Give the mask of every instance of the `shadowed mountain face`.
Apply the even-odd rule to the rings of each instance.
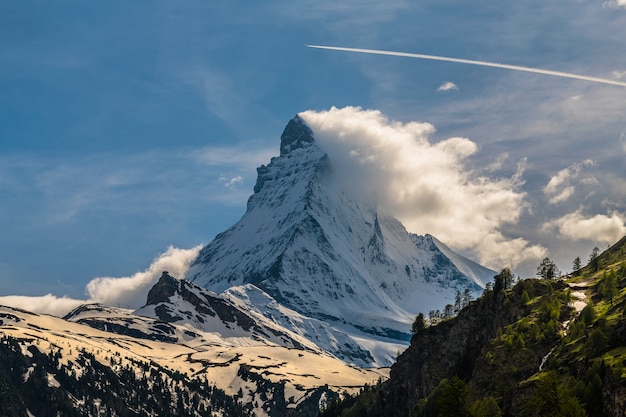
[[[258,168],[258,178],[242,219],[217,237],[201,251],[187,274],[187,279],[219,294],[233,287],[248,285],[261,290],[279,304],[310,318],[321,320],[342,328],[355,329],[374,338],[407,342],[409,336],[408,331],[416,313],[441,308],[452,300],[456,292],[468,288],[476,293],[494,276],[494,272],[456,254],[432,236],[418,236],[407,232],[401,223],[392,216],[378,211],[374,196],[357,196],[335,181],[333,162],[315,143],[315,134],[299,116],[288,123],[281,137],[280,156],[273,158],[270,164]]]

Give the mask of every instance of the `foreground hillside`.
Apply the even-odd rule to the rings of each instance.
[[[525,279],[509,289],[497,285],[467,307],[456,317],[431,327],[417,328],[410,346],[398,359],[387,382],[365,389],[360,396],[332,404],[322,415],[327,416],[535,416],[626,416],[626,237],[571,276],[556,280]]]

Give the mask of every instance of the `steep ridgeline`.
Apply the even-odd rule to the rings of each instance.
[[[337,357],[347,358],[349,362],[369,364],[374,360],[369,353],[353,340],[322,321],[306,317],[275,302],[271,297],[252,285],[232,288],[220,295],[187,281],[175,279],[165,271],[158,282],[149,292],[146,306],[135,311],[135,315],[159,319],[161,327],[170,323],[216,334],[225,341],[234,341],[238,344],[278,346],[303,350],[318,354],[329,353]],[[289,326],[296,321],[300,326]],[[87,322],[93,327],[102,328]]]
[[[333,179],[333,161],[315,144],[314,133],[298,115],[288,123],[281,138],[280,156],[272,159],[270,165],[258,167],[258,178],[242,219],[217,237],[200,252],[186,276],[188,280],[217,293],[229,292],[230,296],[248,302],[259,298],[249,292],[263,293],[263,302],[288,308],[308,318],[324,322],[357,339],[375,339],[393,343],[406,343],[410,337],[408,331],[416,313],[441,308],[452,300],[456,292],[469,288],[476,293],[494,276],[494,272],[456,254],[432,236],[419,236],[409,233],[398,220],[377,210],[375,201],[366,201],[339,187]],[[287,320],[281,323],[294,332],[312,339],[301,321]],[[394,347],[395,352],[382,358],[373,353],[369,365],[388,365],[397,351]],[[355,363],[353,356],[334,352],[339,357]],[[263,306],[255,304],[248,306],[263,313]],[[368,365],[361,358],[357,363]]]

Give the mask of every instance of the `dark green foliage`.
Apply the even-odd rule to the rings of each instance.
[[[455,376],[450,379],[443,379],[427,398],[418,402],[411,415],[417,417],[501,417],[502,413],[496,401],[493,397],[489,397],[479,398],[470,404],[469,399],[471,395],[471,391],[468,385],[458,377]]]
[[[551,280],[559,277],[561,273],[559,269],[556,265],[550,258],[546,257],[541,262],[537,269],[537,276],[543,279]]]
[[[462,417],[469,416],[469,408],[467,404],[467,400],[469,393],[469,388],[466,383],[459,378],[455,376],[444,384],[440,392],[439,396],[436,400],[436,404],[439,417]]]
[[[443,415],[524,417],[529,416],[623,416],[626,410],[622,399],[626,388],[626,343],[626,297],[623,290],[626,286],[626,237],[619,244],[596,256],[599,262],[580,269],[583,280],[554,279],[559,274],[545,275],[546,280],[531,279],[520,281],[511,289],[506,288],[506,281],[499,273],[494,280],[494,287],[452,319],[440,321],[422,330],[419,337],[413,338],[409,349],[398,357],[398,362],[392,369],[391,378],[377,390],[377,396],[369,395],[369,407],[360,407],[358,415],[373,417],[407,416],[438,417]],[[577,315],[573,302],[586,293],[587,306]],[[359,402],[358,397],[351,399],[353,405]],[[606,269],[593,272],[593,266]]]
[[[604,332],[599,328],[593,330],[590,334],[584,347],[586,351],[591,356],[596,356],[603,352],[607,350],[608,344],[608,338]]]
[[[496,400],[492,397],[486,397],[475,401],[470,408],[470,415],[473,417],[502,417],[502,412]]]
[[[590,324],[595,320],[596,316],[596,315],[593,304],[590,301],[581,312],[578,319],[583,321],[585,325],[589,325]]]
[[[540,416],[563,417],[584,417],[587,415],[585,410],[578,399],[569,392],[563,385],[559,384],[558,378],[556,372],[547,372],[536,385],[533,391],[533,395],[529,401],[524,405],[521,416]]]
[[[447,417],[458,416],[462,417],[469,416],[469,409],[467,402],[469,392],[469,388],[466,383],[456,376],[449,379],[442,379],[439,384],[426,399],[422,400],[416,405],[413,415],[417,417]]]
[[[319,412],[318,417],[361,417],[382,415],[384,411],[384,402],[382,398],[381,391],[382,382],[378,380],[378,383],[371,386],[366,384],[357,396],[351,396],[345,392],[342,399],[335,397],[325,409]]]
[[[560,319],[562,305],[560,300],[556,297],[549,297],[542,305],[539,311],[539,315],[540,319],[543,323],[548,323],[551,321],[556,321]]]
[[[522,303],[526,304],[527,303],[530,301],[530,297],[527,291],[523,291],[522,294],[521,299]]]
[[[589,265],[592,269],[593,272],[597,272],[599,268],[599,249],[598,247],[594,247],[589,257]]]
[[[494,285],[493,289],[494,293],[498,293],[498,292],[512,288],[515,276],[509,268],[503,268],[498,275],[494,276]]]
[[[572,269],[573,267],[573,271],[572,271],[574,276],[578,276],[580,275],[580,271],[582,266],[580,257],[578,256],[573,260]]]
[[[612,305],[614,297],[618,295],[617,278],[617,271],[613,270],[614,271],[605,272],[603,279],[600,285],[600,292],[602,296],[610,300]]]
[[[23,355],[19,340],[5,336],[0,341],[0,413],[3,417],[26,416],[26,409],[38,417],[61,417],[109,415],[121,417],[137,417],[147,415],[157,415],[161,417],[202,417],[199,405],[201,399],[209,403],[211,408],[230,416],[249,416],[247,412],[221,390],[209,385],[205,379],[191,379],[183,374],[160,367],[153,363],[136,362],[126,357],[132,365],[120,366],[121,358],[111,357],[110,362],[116,365],[115,371],[97,361],[93,355],[85,351],[80,353],[75,364],[60,364],[60,350],[44,354],[31,344],[28,348],[29,356]],[[135,374],[136,369],[144,370],[142,377]],[[49,384],[50,377],[59,384]],[[80,368],[81,372],[77,373],[75,368]]]
[[[426,328],[425,318],[423,313],[419,313],[416,317],[412,325],[411,332],[414,335],[418,334],[421,331]]]

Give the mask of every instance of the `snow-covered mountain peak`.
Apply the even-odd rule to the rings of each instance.
[[[299,116],[295,116],[286,126],[281,136],[280,155],[283,156],[289,153],[294,149],[303,148],[313,143],[314,143],[313,132],[303,120]]]
[[[327,155],[315,142],[315,133],[299,116],[289,122],[281,137],[281,154],[266,165],[258,168],[258,178],[244,217],[203,248],[187,273],[187,280],[220,294],[230,288],[253,285],[282,306],[311,319],[323,321],[356,337],[369,337],[395,342],[408,340],[410,325],[416,313],[442,308],[454,299],[455,292],[467,289],[477,293],[495,273],[453,252],[442,243],[429,236],[419,236],[409,233],[396,218],[377,209],[375,196],[351,191],[340,181],[333,181],[333,176],[338,171]],[[231,298],[243,292],[230,292]],[[293,331],[303,335],[296,327],[292,326]],[[251,295],[249,287],[244,294]]]

